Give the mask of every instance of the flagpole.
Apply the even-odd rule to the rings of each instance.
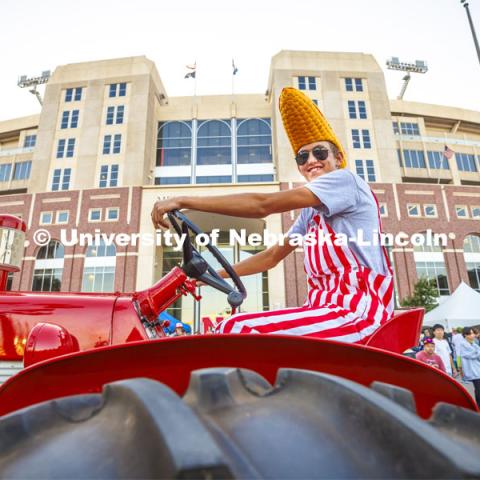
[[[195,68],[194,85],[194,92],[193,97],[194,95],[194,100],[196,100],[197,90],[197,72]],[[195,61],[195,67],[197,67],[196,60]]]

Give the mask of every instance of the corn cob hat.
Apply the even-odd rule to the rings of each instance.
[[[310,98],[295,88],[287,87],[282,90],[279,101],[279,107],[285,130],[289,139],[294,152],[296,155],[302,146],[319,141],[328,141],[334,144],[342,154],[343,158],[340,168],[346,168],[346,154],[340,142],[336,136],[333,130],[323,115]]]

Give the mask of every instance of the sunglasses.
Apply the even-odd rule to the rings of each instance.
[[[311,152],[316,160],[322,160],[320,161],[326,160],[329,154],[329,150],[322,147],[314,147]],[[305,164],[308,160],[311,151],[300,151],[295,158],[297,165],[301,166]]]

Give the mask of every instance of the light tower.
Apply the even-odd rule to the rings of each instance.
[[[43,84],[47,83],[52,73],[48,70],[42,72],[41,76],[33,77],[28,78],[26,75],[22,75],[18,80],[17,84],[20,88],[24,88],[33,87],[28,91],[35,95],[40,104],[43,105],[42,99],[39,92],[37,90],[37,86]]]
[[[461,3],[464,7],[466,11],[471,31],[474,43],[479,61],[480,63],[480,48],[476,34],[472,19],[469,8],[468,9],[469,5],[466,0],[461,0]]]
[[[401,92],[397,98],[402,100],[411,77],[410,73],[420,73],[424,74],[428,71],[428,67],[426,62],[422,60],[415,60],[415,63],[411,63],[401,62],[398,57],[392,57],[386,61],[387,69],[402,71],[407,72],[407,75],[402,78],[404,82],[402,86]]]

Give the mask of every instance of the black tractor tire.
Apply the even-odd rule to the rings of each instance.
[[[149,379],[139,378],[107,384],[101,394],[88,394],[62,398],[29,407],[0,418],[0,478],[44,479],[177,478],[186,479],[245,478],[300,479],[323,478],[480,478],[480,417],[476,412],[445,404],[438,404],[428,422],[417,417],[411,392],[394,386],[375,382],[370,389],[340,377],[304,370],[280,369],[274,387],[253,371],[226,368],[193,371],[188,389],[182,399],[165,385]]]

